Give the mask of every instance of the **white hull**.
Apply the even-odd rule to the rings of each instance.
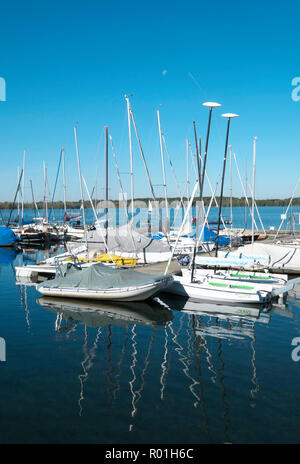
[[[250,244],[239,248],[235,251],[227,253],[220,251],[218,255],[220,259],[227,260],[253,260],[262,265],[266,265],[270,268],[286,272],[300,272],[300,248],[295,246],[287,246],[279,244],[259,243],[255,242],[254,245]]]
[[[201,301],[209,301],[223,303],[243,303],[260,304],[268,302],[271,297],[268,291],[256,289],[252,284],[248,286],[244,285],[239,285],[236,281],[233,283],[229,281],[223,284],[219,284],[218,282],[210,280],[206,280],[191,282],[185,276],[175,276],[174,281],[166,290],[166,292],[171,293]]]
[[[42,295],[49,296],[75,298],[98,300],[125,301],[143,301],[156,295],[160,292],[166,289],[173,279],[170,275],[157,282],[136,287],[113,288],[102,290],[93,290],[78,288],[56,288],[47,286],[47,282],[42,286],[37,289]]]

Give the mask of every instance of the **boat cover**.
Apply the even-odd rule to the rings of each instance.
[[[13,231],[7,227],[3,226],[1,226],[0,229],[0,246],[13,246],[16,241],[16,237]]]
[[[54,279],[43,282],[37,285],[37,291],[39,287],[64,288],[77,288],[93,290],[104,290],[112,288],[137,287],[161,281],[162,279],[166,279],[166,276],[149,275],[130,269],[116,268],[112,268],[101,263],[95,264],[87,268],[81,269],[77,266],[69,262],[68,264],[61,266],[61,276],[58,272]]]

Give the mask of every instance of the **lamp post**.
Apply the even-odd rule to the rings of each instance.
[[[224,180],[225,174],[226,165],[227,151],[229,135],[230,123],[231,119],[239,116],[239,115],[232,113],[226,113],[221,115],[223,116],[221,117],[227,118],[227,128],[225,145],[225,149],[223,165],[222,181],[221,185],[221,189],[219,206],[218,225],[217,230],[216,245],[215,252],[215,256],[216,258],[218,253],[219,239],[219,234],[220,228],[221,216],[223,197]]]

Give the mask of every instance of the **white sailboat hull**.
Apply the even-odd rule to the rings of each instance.
[[[182,296],[201,301],[209,301],[223,303],[243,303],[260,304],[268,302],[270,298],[268,291],[251,288],[246,288],[248,285],[238,285],[236,281],[234,284],[227,282],[226,286],[222,284],[220,285],[214,281],[208,281],[210,280],[203,281],[189,282],[187,278],[182,276],[175,276],[174,281],[165,291],[168,293],[176,294]]]

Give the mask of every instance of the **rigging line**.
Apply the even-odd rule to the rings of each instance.
[[[140,140],[135,122],[134,116],[130,105],[129,107],[130,115],[132,120],[136,136],[140,151],[147,177],[149,185],[151,190],[152,196],[154,201],[157,202],[157,201],[154,190],[150,175],[146,161],[142,147]],[[159,208],[157,208],[158,215],[161,222],[162,224],[162,220],[161,213]]]
[[[205,171],[205,177],[207,180],[212,197],[214,201],[216,207],[219,208],[218,202],[215,193],[216,193],[216,189],[214,192],[213,190],[211,182],[209,177],[207,173],[207,168]],[[196,175],[196,169],[194,161],[194,154],[192,153],[192,149],[190,144],[189,144],[191,155],[192,160],[195,173]],[[227,231],[227,228],[223,218],[223,216],[221,216],[221,221],[225,231]],[[217,179],[217,186],[219,182],[219,178],[221,177],[221,172],[220,172]]]
[[[113,141],[111,135],[109,135],[110,143],[111,141],[112,152],[116,170],[119,183],[124,203],[124,209],[127,219],[128,223],[129,222],[129,218],[128,214],[127,205],[125,205],[125,193],[123,187],[119,170],[116,156],[114,148]]]
[[[184,203],[183,198],[184,194],[182,193],[178,179],[176,175],[175,171],[171,158],[169,151],[167,147],[166,141],[164,136],[162,133],[162,139],[168,158],[171,170],[175,181],[176,185],[180,198],[181,202],[184,208]]]
[[[243,182],[241,176],[237,161],[236,156],[234,151],[232,151],[232,152],[235,162],[237,170],[241,184],[243,192],[245,197],[245,201],[246,201],[248,207],[250,207],[250,206],[247,195]],[[257,230],[258,230],[258,228],[254,217],[253,219],[254,223]]]
[[[53,192],[51,204],[52,204],[52,208],[50,212],[48,220],[50,220],[51,216],[51,212],[53,211],[54,205],[54,198],[56,190],[58,178],[61,164],[63,151],[61,150],[59,161],[58,169],[57,171],[55,183]],[[53,214],[54,216],[54,211]]]
[[[285,214],[286,216],[289,210],[293,199],[298,187],[300,180],[300,176],[299,179],[298,179],[291,198],[287,208],[285,212]],[[283,218],[278,229],[275,237],[273,241],[275,241],[278,235],[283,223],[285,219],[284,216]]]

